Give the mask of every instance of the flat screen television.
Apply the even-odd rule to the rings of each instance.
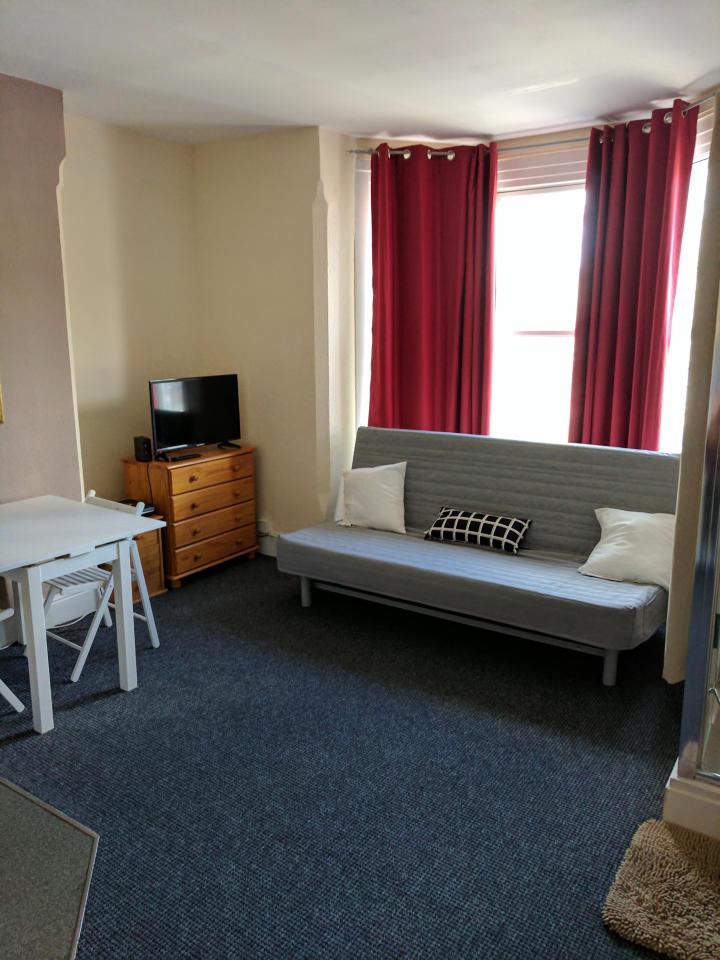
[[[149,382],[153,442],[155,453],[208,444],[226,442],[241,438],[237,374],[187,378],[154,380]]]

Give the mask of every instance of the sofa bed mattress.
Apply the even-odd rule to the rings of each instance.
[[[665,621],[667,593],[659,587],[604,580],[577,573],[578,559],[535,554],[529,551],[513,555],[465,546],[426,541],[418,534],[404,535],[327,523],[280,536],[278,544],[278,567],[283,572],[502,624],[607,649],[628,650],[651,636]]]

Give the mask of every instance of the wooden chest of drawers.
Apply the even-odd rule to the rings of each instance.
[[[147,533],[141,534],[134,538],[137,544],[148,593],[151,598],[166,592],[163,562],[163,552],[161,534],[161,530],[154,530]],[[132,592],[133,604],[138,604],[141,598],[136,583],[134,583]],[[152,513],[152,519],[165,519],[158,513]],[[106,569],[110,569],[109,565],[103,565]],[[110,600],[115,601],[114,594]]]
[[[155,461],[144,463],[131,458],[123,461],[126,497],[151,502],[165,517],[168,526],[163,530],[165,576],[170,586],[177,587],[185,576],[243,554],[253,558],[258,550],[255,517],[254,448],[249,447],[227,450],[209,447],[203,449],[198,459],[176,463]]]
[[[150,598],[166,592],[163,564],[163,554],[160,529],[139,535],[135,539],[137,544],[144,575]],[[133,584],[133,603],[138,603],[140,599],[136,584]],[[151,516],[156,519],[163,519],[158,513]]]

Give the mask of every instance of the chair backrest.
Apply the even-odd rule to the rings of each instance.
[[[97,497],[94,488],[87,492],[85,499],[85,503],[93,506],[132,514],[136,516],[141,516],[145,505],[142,501],[138,501],[135,505],[122,503],[102,498]]]
[[[418,531],[426,529],[443,506],[529,518],[533,522],[523,546],[533,550],[586,558],[599,538],[599,526],[593,510],[601,506],[633,511],[674,513],[679,462],[678,456],[643,451],[570,444],[550,444],[508,440],[488,437],[360,427],[356,440],[353,467],[367,467],[407,460],[405,491],[405,516],[408,529]]]

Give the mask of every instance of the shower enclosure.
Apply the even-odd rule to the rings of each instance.
[[[720,557],[720,357],[716,348],[712,380],[704,470],[700,522],[688,650],[688,657],[678,770],[680,776],[704,778],[720,787],[720,616],[719,604]]]
[[[703,482],[688,650],[679,757],[666,791],[665,818],[691,828],[720,838],[720,515],[720,344],[716,338],[714,356],[703,477]]]

